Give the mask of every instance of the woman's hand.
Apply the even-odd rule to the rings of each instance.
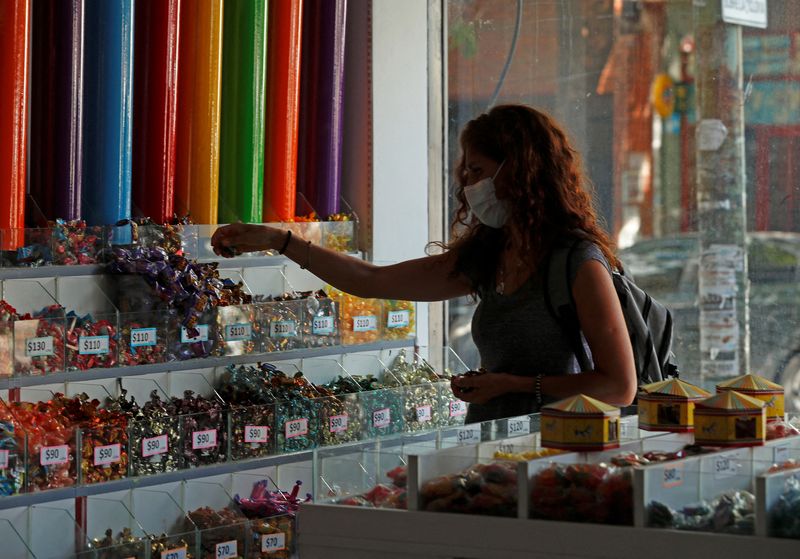
[[[278,249],[286,236],[286,232],[269,226],[250,224],[237,223],[219,227],[214,233],[211,239],[211,243],[215,253],[219,256],[228,257],[236,256],[245,252],[263,251],[271,249]]]
[[[451,386],[455,396],[464,401],[471,403],[482,404],[487,402],[512,390],[512,386],[516,379],[515,375],[504,373],[496,373],[486,372],[486,373],[468,376],[462,376],[454,377],[451,382]]]

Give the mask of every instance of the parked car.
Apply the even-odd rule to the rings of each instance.
[[[787,391],[786,408],[792,410],[800,410],[800,234],[779,232],[754,232],[747,235],[748,273],[750,285],[750,371],[782,384]],[[674,351],[684,378],[691,381],[700,380],[698,281],[700,247],[697,234],[687,234],[676,236],[643,240],[620,252],[619,257],[638,285],[674,312]]]

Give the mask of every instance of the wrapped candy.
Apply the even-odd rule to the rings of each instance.
[[[424,483],[420,490],[420,497],[423,510],[437,512],[449,512],[510,517],[517,517],[517,478],[516,465],[503,462],[495,462],[487,464],[478,464],[460,473],[439,477]]]
[[[379,508],[387,508],[403,510],[407,510],[407,470],[405,466],[399,466],[386,473],[391,480],[391,484],[378,484],[364,494],[347,497],[337,501],[337,504],[352,506],[365,506]]]
[[[222,462],[226,460],[227,437],[227,430],[222,402],[215,398],[207,398],[200,395],[195,395],[193,391],[185,390],[182,398],[172,397],[171,402],[176,414],[179,418],[179,431],[182,435],[182,468],[189,468]]]
[[[443,388],[445,383],[426,361],[416,357],[409,363],[405,350],[401,350],[386,373],[382,376],[383,384],[387,386],[404,386],[404,415],[405,427],[407,431],[417,431],[435,428],[442,425],[448,410],[449,399],[447,393]]]
[[[114,531],[110,528],[106,530],[103,538],[93,538],[90,542],[90,547],[97,551],[95,556],[99,559],[125,559],[133,557],[138,559],[145,557],[146,539],[134,536],[130,528],[125,527],[114,537]]]
[[[358,392],[338,392],[327,386],[319,386],[318,390],[324,397],[319,400],[319,442],[320,446],[340,444],[360,440],[361,436],[361,422]]]
[[[117,366],[117,348],[118,336],[116,328],[116,324],[106,319],[95,320],[91,315],[80,316],[71,311],[66,315],[67,323],[65,336],[66,340],[66,362],[68,370],[86,370],[96,368],[108,368]]]
[[[375,342],[380,339],[382,327],[382,302],[377,299],[363,299],[343,292],[334,288],[326,288],[326,292],[338,304],[341,317],[341,329],[342,343],[346,345],[362,344]]]
[[[262,480],[255,483],[249,497],[244,499],[237,494],[234,499],[242,512],[247,518],[265,518],[282,515],[294,516],[302,503],[311,501],[311,495],[307,493],[302,501],[298,496],[303,481],[297,480],[290,493],[276,488],[275,492],[269,490],[270,480]]]
[[[233,557],[239,559],[244,557],[246,535],[247,531],[246,520],[241,513],[231,508],[226,508],[215,510],[210,507],[202,507],[188,513],[189,517],[200,531],[200,538],[201,558],[206,559],[216,559],[220,556],[217,545],[235,541],[237,554]]]
[[[25,475],[24,454],[20,454],[20,449],[24,449],[24,434],[17,432],[14,419],[8,409],[4,405],[0,411],[0,463],[5,464],[0,470],[0,496],[8,496],[17,494],[23,490]],[[18,439],[22,439],[21,445]]]
[[[651,502],[647,507],[648,521],[648,526],[660,528],[672,528],[682,530],[714,532],[732,534],[750,535],[754,534],[755,516],[755,497],[749,492],[741,490],[726,492],[710,502],[705,501],[684,507],[677,511],[658,501]]]
[[[800,481],[797,477],[793,476],[787,479],[785,483],[783,492],[776,503],[768,512],[768,516],[769,536],[778,537],[800,539]]]
[[[99,226],[87,226],[86,222],[82,220],[66,221],[58,219],[51,224],[52,230],[52,263],[56,265],[79,265],[98,264],[101,260],[103,251],[109,243],[109,232],[106,228]]]
[[[260,368],[246,365],[237,366],[229,365],[221,377],[217,390],[229,407],[232,427],[232,438],[230,446],[232,459],[237,460],[265,456],[275,452],[275,408],[276,398],[271,389],[268,374]]]
[[[287,515],[281,515],[268,518],[260,518],[251,522],[251,549],[254,550],[251,557],[262,559],[290,559],[294,557],[295,541],[295,520],[293,516]]]
[[[356,376],[351,377],[361,386],[362,391],[359,395],[363,415],[362,422],[362,427],[365,438],[374,438],[394,434],[402,431],[404,427],[404,400],[402,388],[389,388],[370,375],[364,377]]]

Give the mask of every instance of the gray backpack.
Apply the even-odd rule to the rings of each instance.
[[[639,386],[673,377],[678,377],[678,370],[672,350],[673,324],[671,312],[662,304],[655,300],[635,284],[632,279],[620,272],[612,271],[613,284],[619,298],[633,350]],[[545,301],[549,312],[560,325],[565,336],[574,352],[582,370],[590,370],[592,366],[580,329],[575,305],[570,288],[570,263],[572,254],[582,240],[575,240],[570,246],[555,248],[543,271]]]

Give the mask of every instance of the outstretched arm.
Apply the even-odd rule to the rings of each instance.
[[[334,287],[356,296],[421,301],[438,301],[469,294],[470,286],[466,278],[453,275],[454,255],[448,252],[443,254],[415,259],[388,266],[378,266],[344,254],[311,244],[298,236],[292,235],[284,250],[285,255]],[[212,245],[217,255],[232,255],[252,251],[277,250],[282,248],[287,238],[286,231],[263,225],[241,224],[232,224],[218,228],[212,237]]]

